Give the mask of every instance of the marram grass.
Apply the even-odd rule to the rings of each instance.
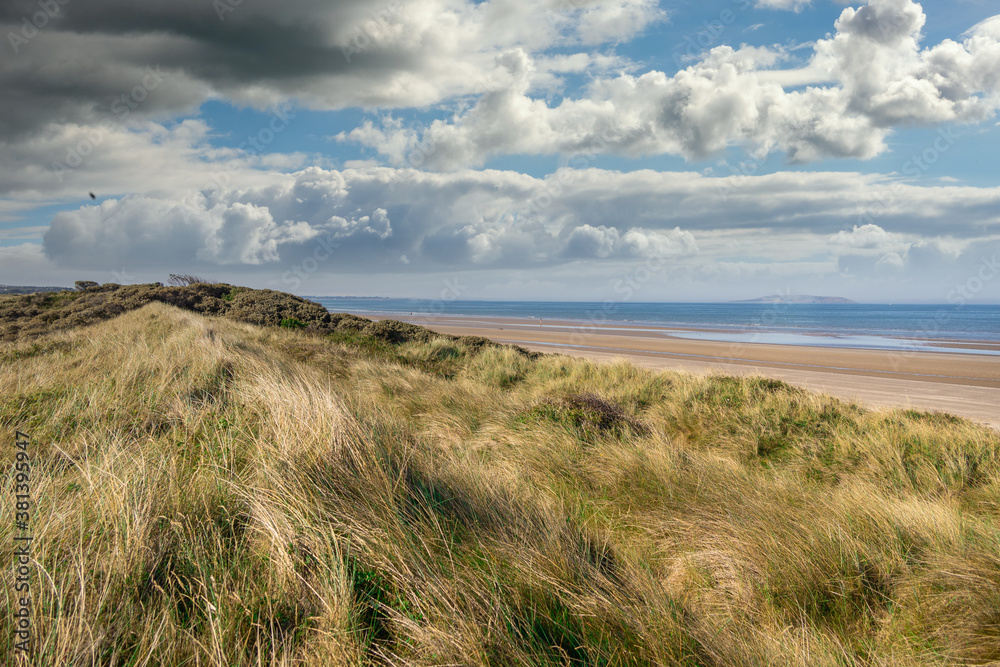
[[[0,432],[6,440],[2,462],[11,470],[15,429],[33,437],[33,664],[61,665],[983,665],[1000,658],[1000,436],[962,420],[913,412],[875,412],[759,378],[698,377],[550,356],[532,359],[514,349],[479,347],[446,338],[371,347],[349,336],[323,338],[291,328],[261,328],[154,304],[106,322],[25,342],[0,344]],[[8,472],[0,505],[0,558],[14,560],[13,480]],[[12,618],[0,615],[4,660],[14,661]],[[14,574],[3,568],[3,608],[15,608]]]

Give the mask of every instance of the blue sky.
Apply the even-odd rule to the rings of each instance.
[[[637,299],[675,301],[742,299],[788,291],[879,301],[943,302],[954,288],[985,274],[1000,247],[1000,187],[995,157],[1000,149],[1000,19],[986,0],[917,3],[910,0],[718,0],[667,3],[654,0],[397,0],[381,3],[353,0],[322,6],[303,0],[277,5],[254,0],[218,7],[190,0],[123,13],[109,0],[80,7],[67,3],[38,33],[23,33],[23,18],[39,11],[34,2],[18,0],[0,10],[0,34],[6,35],[0,76],[7,98],[0,106],[0,284],[69,284],[78,279],[120,282],[162,281],[168,272],[193,272],[213,279],[309,294],[435,297],[447,281],[461,280],[464,298],[611,300],[618,280],[654,268]],[[1000,303],[1000,275],[976,290],[976,303]]]

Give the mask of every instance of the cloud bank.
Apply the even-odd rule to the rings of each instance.
[[[801,261],[821,253],[830,262],[843,255],[905,255],[927,239],[953,254],[1000,237],[1000,188],[920,187],[878,177],[847,173],[785,173],[754,177],[709,178],[698,174],[564,169],[542,180],[514,172],[468,170],[444,174],[385,168],[334,170],[311,168],[291,174],[273,174],[266,185],[192,191],[181,197],[130,196],[56,215],[43,240],[46,254],[60,265],[92,270],[127,263],[166,269],[182,265],[209,268],[267,267],[284,270],[320,253],[326,274],[350,270],[420,272],[446,268],[491,269],[550,267],[583,260],[592,265],[660,258],[679,265],[713,261]],[[942,217],[954,221],[943,235],[938,222]]]

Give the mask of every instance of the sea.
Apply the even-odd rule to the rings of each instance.
[[[523,319],[539,326],[566,329],[567,325],[582,331],[595,324],[622,332],[651,326],[680,330],[663,332],[673,337],[730,342],[894,350],[934,349],[944,351],[1000,355],[1000,305],[813,304],[751,303],[664,303],[435,300],[345,297],[308,297],[334,312],[348,312],[364,316],[401,317],[412,320],[428,316],[498,317]],[[992,343],[992,350],[966,347],[972,343]]]

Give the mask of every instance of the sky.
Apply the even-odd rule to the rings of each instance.
[[[298,294],[464,299],[722,302],[779,294],[837,295],[863,302],[1000,304],[1000,20],[994,0],[661,0],[171,0],[2,0],[0,21],[0,285],[70,285],[76,280],[124,283],[164,281],[171,272]]]

